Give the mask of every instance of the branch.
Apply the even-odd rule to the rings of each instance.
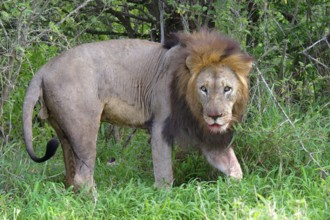
[[[85,2],[80,5],[74,10],[72,11],[60,21],[55,24],[58,26],[60,25],[69,18],[75,13],[77,13],[80,9],[84,7],[91,1],[93,0],[86,0]],[[42,31],[40,34],[39,34],[33,38],[32,37],[31,42],[35,41],[35,40],[43,35],[47,32],[49,31],[47,30]]]
[[[122,13],[118,11],[111,9],[113,8],[109,8],[105,11],[108,12],[109,12],[113,15],[119,20],[126,30],[128,35],[130,38],[134,37],[134,32],[135,32],[132,28],[130,20],[130,17],[126,16],[123,15],[126,13]]]
[[[73,14],[77,13],[80,9],[84,7],[91,1],[93,0],[86,0],[83,4],[79,5],[76,9],[72,11],[60,21],[56,24],[57,26],[61,25],[64,21],[71,17]]]
[[[128,137],[127,138],[123,146],[122,147],[124,150],[126,148],[131,140],[131,139],[134,135],[136,133],[137,129],[135,128],[136,129],[132,129],[132,131]]]
[[[164,43],[165,39],[164,21],[164,2],[160,0],[158,0],[159,13],[160,15],[159,14],[160,28],[160,38],[161,38],[160,42],[163,43]]]
[[[9,36],[7,31],[6,30],[6,29],[3,24],[1,20],[0,21],[0,27],[2,28],[3,32],[4,33],[6,38],[8,42],[11,42],[11,38]]]
[[[329,33],[324,36],[324,37],[317,41],[313,44],[302,51],[303,54],[312,60],[319,64],[325,68],[329,69],[330,67],[323,63],[318,60],[307,53],[308,49],[309,50],[318,44],[323,41],[325,41],[329,47],[330,50],[330,46],[327,38],[330,34],[330,33]]]
[[[281,111],[291,126],[295,129],[296,129],[295,125],[286,113],[279,102],[274,94],[268,85],[260,70],[259,70],[257,66],[256,69],[258,74],[261,78],[266,87],[270,94],[273,99],[278,107]],[[304,144],[301,140],[298,134],[296,133],[297,137],[298,135],[298,140],[301,147],[309,156],[313,162],[317,165],[323,175],[327,176],[330,174],[325,170],[324,170],[320,164],[314,157],[312,153],[308,151]]]
[[[112,14],[117,17],[119,16],[128,18],[132,18],[142,21],[152,23],[156,23],[156,21],[155,20],[142,17],[138,16],[128,13],[120,11],[117,11],[110,8],[109,7],[106,11],[107,13],[107,11],[111,14]]]
[[[121,36],[129,37],[131,36],[127,33],[120,33],[108,30],[103,31],[91,29],[85,29],[86,33],[98,35],[104,35]],[[134,37],[141,38],[147,38],[150,36],[147,34],[142,34],[134,33]]]

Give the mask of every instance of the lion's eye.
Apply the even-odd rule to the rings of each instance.
[[[232,88],[228,86],[227,85],[224,89],[225,94],[226,93],[232,90]]]
[[[205,86],[201,86],[200,89],[203,93],[207,94],[207,92],[208,92],[206,87]]]

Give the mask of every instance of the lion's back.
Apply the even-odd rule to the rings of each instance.
[[[44,81],[57,82],[70,82],[78,80],[86,79],[94,81],[99,79],[100,81],[94,83],[104,84],[104,82],[114,86],[125,83],[131,79],[151,78],[153,74],[156,74],[158,65],[161,61],[164,51],[161,44],[144,40],[132,39],[121,39],[119,40],[113,40],[83,44],[63,52],[58,56],[53,58],[40,69],[40,74],[43,74]]]
[[[66,68],[68,66],[62,64],[70,62],[74,64],[79,61],[86,64],[91,65],[102,66],[114,63],[115,64],[126,65],[134,63],[148,62],[148,59],[143,59],[152,57],[156,53],[161,51],[162,47],[160,43],[152,42],[144,40],[134,39],[120,39],[118,40],[112,40],[97,42],[81,44],[63,52],[59,55],[51,59],[46,65],[53,67],[56,65]]]

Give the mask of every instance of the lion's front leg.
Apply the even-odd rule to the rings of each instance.
[[[154,123],[151,133],[152,155],[154,172],[155,182],[156,187],[160,188],[163,187],[170,187],[173,181],[172,160],[172,146],[165,141],[162,132],[163,127],[162,123],[160,124]]]
[[[213,149],[209,150],[205,149],[204,148],[203,153],[206,157],[209,163],[229,177],[232,177],[239,180],[242,179],[243,175],[241,168],[241,167],[232,148],[233,147],[230,147],[224,150]]]

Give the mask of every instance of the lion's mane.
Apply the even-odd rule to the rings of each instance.
[[[199,146],[202,144],[206,147],[227,147],[231,140],[234,132],[230,129],[225,133],[221,134],[213,134],[208,131],[202,116],[202,105],[198,103],[195,88],[197,76],[203,68],[212,65],[221,65],[229,67],[236,75],[239,81],[239,85],[236,102],[233,107],[233,118],[240,119],[244,113],[249,99],[248,88],[248,74],[251,69],[251,64],[252,58],[246,54],[242,52],[237,42],[212,30],[204,29],[198,32],[188,33],[180,32],[174,35],[175,42],[182,47],[180,54],[173,65],[177,67],[175,75],[171,84],[171,106],[172,110],[171,115],[167,120],[163,133],[167,140],[172,142],[174,137],[185,138],[184,142],[189,142],[189,144]],[[165,43],[164,47],[168,49],[175,45],[172,40],[169,44]]]

